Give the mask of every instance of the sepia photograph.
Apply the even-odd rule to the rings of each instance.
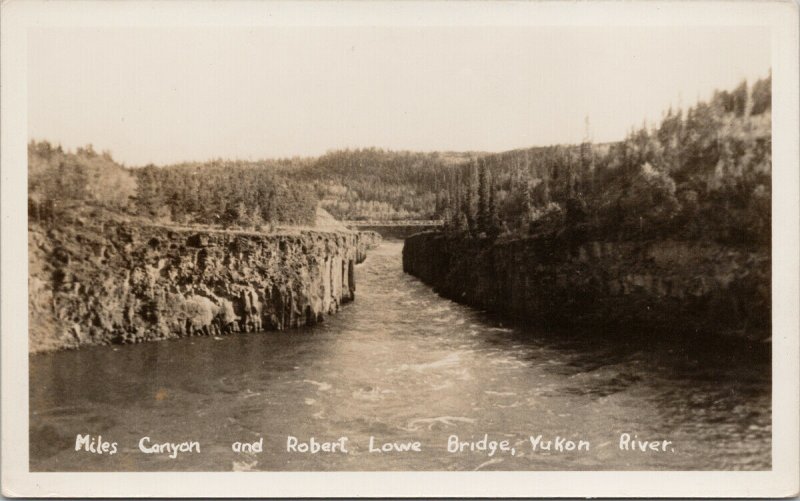
[[[709,2],[732,17],[637,23],[627,14],[592,21],[533,23],[541,2],[352,5],[260,3],[238,10],[196,1],[198,23],[180,22],[180,1],[163,7],[168,22],[153,18],[162,7],[134,1],[74,7],[99,17],[72,16],[69,3],[53,2],[64,22],[31,22],[20,35],[26,50],[13,58],[23,66],[23,117],[18,133],[26,146],[14,166],[22,186],[14,211],[21,223],[3,236],[3,305],[8,309],[8,272],[20,276],[14,319],[18,345],[13,374],[26,382],[23,406],[12,410],[22,420],[22,472],[777,472],[777,447],[797,448],[797,423],[792,434],[776,434],[776,417],[784,406],[791,426],[798,402],[778,398],[776,383],[797,389],[796,204],[782,212],[773,193],[774,123],[781,107],[796,121],[796,65],[776,49],[798,41],[783,38],[773,19],[786,18],[796,37],[797,4],[764,1],[764,18],[735,18],[760,2]],[[645,19],[656,13],[639,1],[628,9]],[[12,254],[8,239],[24,240],[23,254]],[[775,163],[796,172],[796,162]]]

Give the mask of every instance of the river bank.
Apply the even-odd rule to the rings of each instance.
[[[99,344],[132,343],[195,335],[215,335],[271,329],[280,330],[318,323],[355,297],[355,264],[365,260],[367,249],[381,237],[326,225],[319,230],[309,229],[284,230],[268,234],[239,231],[201,230],[160,226],[135,219],[99,212],[77,215],[64,224],[45,226],[34,223],[29,224],[29,351],[37,352]]]
[[[712,242],[658,241],[594,242],[572,245],[545,239],[519,239],[494,243],[487,239],[469,239],[449,237],[436,231],[414,235],[406,239],[403,251],[403,270],[432,286],[443,296],[474,307],[531,321],[550,328],[561,326],[587,326],[596,329],[623,329],[698,334],[712,333],[739,337],[754,341],[769,340],[771,322],[770,257],[768,252],[723,246]]]

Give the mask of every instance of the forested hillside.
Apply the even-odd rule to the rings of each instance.
[[[480,236],[555,234],[570,238],[635,239],[669,235],[685,239],[708,238],[726,242],[766,243],[770,237],[771,125],[771,76],[750,86],[744,82],[732,91],[717,91],[711,99],[684,110],[668,110],[659,124],[633,130],[624,140],[614,143],[540,147],[493,154],[475,152],[453,153],[392,152],[373,148],[333,151],[317,158],[297,158],[250,162],[225,160],[127,169],[114,162],[109,153],[96,153],[90,146],[69,153],[46,142],[29,143],[31,215],[35,218],[53,218],[74,203],[99,204],[164,222],[260,228],[275,224],[310,224],[318,202],[338,219],[445,219],[448,232]]]
[[[29,191],[33,218],[53,218],[75,204],[95,204],[167,223],[214,225],[225,227],[257,228],[277,224],[309,224],[314,221],[316,205],[320,204],[338,219],[429,219],[441,216],[443,207],[439,194],[443,193],[448,169],[478,155],[467,153],[431,153],[393,152],[372,148],[330,152],[318,158],[293,158],[250,162],[218,159],[213,161],[126,168],[115,162],[109,152],[96,153],[90,145],[71,152],[45,141],[29,143]]]
[[[31,141],[28,146],[28,196],[30,221],[48,224],[56,224],[73,213],[77,206],[93,205],[102,206],[114,210],[129,211],[134,203],[137,192],[136,177],[128,170],[116,163],[108,152],[98,153],[90,146],[79,148],[74,152],[65,151],[59,146],[53,146],[47,141],[37,142]]]
[[[202,164],[184,164],[165,167],[148,166],[134,170],[138,179],[137,207],[140,212],[169,218],[173,222],[181,222],[253,228],[275,224],[311,224],[314,220],[318,201],[311,184],[299,183],[283,173],[286,168],[294,168],[291,161],[269,161],[254,163],[219,160]]]
[[[340,219],[351,220],[366,220],[434,219],[443,216],[443,207],[440,195],[444,193],[449,170],[454,166],[462,164],[471,158],[483,155],[479,153],[437,153],[395,152],[372,148],[329,152],[298,171],[296,175],[302,180],[315,183],[324,208]]]
[[[692,240],[705,239],[731,244],[750,245],[768,245],[770,240],[771,203],[771,76],[749,87],[744,82],[732,91],[717,91],[709,102],[701,102],[687,110],[668,110],[658,125],[632,131],[622,142],[601,145],[585,144],[528,149],[481,157],[452,171],[446,193],[442,194],[447,232],[475,236],[484,235],[491,238],[501,236],[546,235],[574,240],[671,238]]]
[[[89,146],[70,152],[46,142],[32,142],[28,145],[29,165],[29,207],[31,220],[47,224],[55,224],[74,213],[78,207],[96,206],[133,216],[141,216],[160,223],[183,225],[193,224],[266,230],[274,224],[307,225],[314,223],[318,201],[312,186],[287,177],[282,171],[289,167],[285,162],[267,162],[253,163],[218,161],[201,164],[185,164],[167,167],[126,168],[116,163],[108,152],[98,153]]]
[[[546,232],[565,232],[567,236],[591,233],[605,238],[643,238],[670,233],[677,238],[711,238],[724,241],[769,242],[771,159],[771,76],[749,85],[744,81],[732,91],[717,91],[710,100],[684,110],[668,109],[658,124],[633,129],[623,141],[601,144],[557,145],[490,154],[481,152],[447,153],[392,152],[376,149],[333,151],[288,173],[292,177],[314,184],[324,207],[341,219],[445,219],[451,232],[521,235]]]

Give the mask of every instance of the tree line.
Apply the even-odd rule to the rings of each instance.
[[[138,186],[136,201],[137,210],[143,214],[165,218],[176,223],[197,223],[229,227],[260,228],[266,225],[282,224],[309,225],[315,221],[317,201],[313,186],[297,183],[282,172],[289,166],[283,161],[253,163],[217,160],[212,162],[175,165],[167,167],[157,167],[150,165],[135,170]]]
[[[771,76],[760,80],[750,87],[744,82],[732,91],[717,91],[708,102],[700,102],[685,111],[669,109],[658,124],[632,130],[624,140],[614,143],[595,145],[588,141],[578,145],[524,149],[476,158],[450,171],[446,189],[437,194],[438,212],[444,215],[446,232],[472,237],[525,236],[537,235],[574,240],[589,239],[640,239],[669,238],[693,240],[713,240],[735,245],[769,245],[771,235]]]
[[[72,152],[44,141],[31,141],[28,146],[29,170],[29,213],[32,220],[55,225],[78,206],[95,205],[127,214],[179,225],[196,224],[264,230],[275,224],[309,225],[314,223],[318,201],[313,186],[299,183],[285,174],[285,170],[294,170],[296,161],[240,162],[218,160],[206,163],[191,163],[162,167],[150,165],[140,168],[126,168],[115,162],[109,152],[97,153],[90,145]]]
[[[311,224],[319,203],[339,219],[391,220],[396,219],[443,219],[448,233],[476,237],[548,235],[568,238],[635,239],[656,238],[707,239],[744,244],[764,244],[770,241],[771,211],[771,75],[748,86],[745,81],[731,91],[716,91],[708,102],[700,102],[686,110],[667,109],[659,123],[634,129],[621,141],[603,144],[554,145],[491,154],[480,152],[396,152],[373,148],[331,151],[319,157],[266,160],[254,162],[219,160],[156,167],[126,168],[114,161],[108,152],[97,153],[90,145],[70,153],[45,141],[29,143],[29,196],[32,218],[50,220],[76,204],[98,204],[128,213],[178,224],[204,224],[228,227],[260,228],[276,224]]]
[[[469,159],[470,153],[428,153],[401,151],[397,152],[373,148],[330,151],[296,173],[299,178],[315,184],[323,207],[339,219],[354,220],[383,220],[428,219],[438,218],[436,197],[446,178],[444,171]]]
[[[82,147],[73,152],[66,151],[60,146],[54,146],[46,141],[28,143],[28,187],[29,217],[35,221],[55,223],[78,205],[93,204],[116,208],[128,208],[138,192],[135,176],[131,172],[115,162],[108,151],[98,153],[90,146]]]

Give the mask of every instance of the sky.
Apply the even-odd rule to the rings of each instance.
[[[770,67],[770,38],[767,29],[740,27],[482,27],[393,27],[125,28],[53,28],[30,30],[28,40],[28,132],[30,139],[46,139],[71,149],[88,143],[130,166],[226,158],[249,159],[319,155],[334,149],[365,147],[425,151],[501,151],[530,146],[581,142],[586,135],[586,117],[592,141],[620,140],[632,127],[658,120],[669,106],[687,106],[710,97],[714,89],[733,89],[743,78],[751,82],[768,75]]]

